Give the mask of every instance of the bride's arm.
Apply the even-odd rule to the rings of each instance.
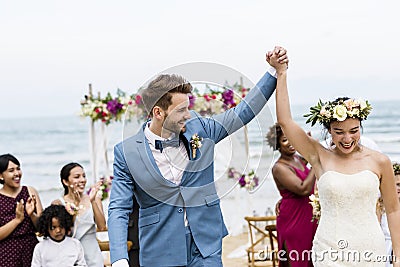
[[[392,243],[393,250],[393,254],[395,257],[393,266],[400,267],[400,207],[399,200],[397,195],[396,188],[392,166],[390,159],[383,155],[381,155],[379,160],[380,166],[382,166],[381,186],[380,186],[382,198],[383,198],[385,208],[387,215],[388,222]]]
[[[268,63],[274,67],[277,71],[276,103],[276,110],[277,118],[278,122],[286,136],[295,149],[315,168],[319,162],[318,150],[317,147],[320,146],[319,142],[308,135],[293,119],[291,114],[289,97],[288,93],[287,84],[287,68],[279,68],[278,65],[284,65],[277,62],[275,54],[269,58]]]

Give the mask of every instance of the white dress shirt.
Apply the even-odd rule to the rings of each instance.
[[[164,141],[165,139],[153,133],[149,128],[149,123],[144,131],[145,136],[149,144],[151,150],[156,163],[162,175],[165,179],[170,181],[177,185],[180,184],[184,171],[187,165],[189,160],[186,149],[183,143],[184,142],[180,142],[179,147],[165,147],[162,152],[155,148],[155,141],[160,140]],[[175,138],[174,134],[170,139]]]

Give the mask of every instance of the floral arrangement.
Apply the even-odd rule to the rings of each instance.
[[[124,92],[118,88],[117,92],[117,96],[113,97],[109,91],[104,99],[99,96],[95,98],[90,95],[85,95],[85,99],[81,101],[81,110],[80,115],[84,117],[90,117],[94,121],[100,120],[107,125],[114,121],[121,121],[126,112],[127,119],[131,118],[133,114],[137,114],[139,118],[145,117],[144,106],[141,100],[141,96],[133,94],[129,96]]]
[[[121,121],[124,115],[128,120],[135,116],[139,119],[146,119],[147,115],[140,95],[136,94],[128,95],[120,89],[117,90],[117,95],[113,97],[110,92],[107,93],[105,98],[98,97],[94,97],[90,94],[85,96],[81,103],[81,108],[80,115],[84,117],[90,117],[94,122],[99,120],[107,125],[113,122]],[[226,86],[213,89],[207,86],[206,88],[207,93],[200,93],[198,89],[194,87],[192,95],[189,96],[189,109],[195,110],[202,115],[210,115],[222,112],[237,105],[248,92],[250,88],[245,88],[236,83],[232,86]]]
[[[317,122],[324,125],[329,125],[330,122],[335,121],[343,121],[347,118],[357,118],[361,120],[365,120],[369,114],[372,109],[371,105],[367,101],[360,99],[355,99],[339,98],[334,101],[330,101],[323,103],[320,99],[317,105],[310,108],[310,113],[304,115],[304,117],[309,117],[306,122],[307,123],[311,122],[312,126]]]
[[[83,208],[83,205],[78,206],[71,202],[66,202],[65,204],[65,208],[67,212],[73,216],[78,214],[79,210]]]
[[[99,190],[97,193],[97,197],[100,197],[102,201],[108,198],[111,188],[113,176],[110,176],[107,178],[103,176],[98,180],[102,181],[102,185],[101,185]],[[91,186],[87,192],[88,196],[93,188]]]
[[[196,134],[193,135],[190,141],[190,142],[192,149],[192,154],[193,158],[196,158],[196,152],[198,148],[201,148],[202,144],[202,142],[203,138],[198,136],[197,132]]]
[[[241,187],[245,187],[245,188],[250,191],[255,189],[254,188],[258,186],[259,182],[259,179],[255,174],[254,170],[251,170],[248,174],[244,174],[236,170],[236,169],[232,167],[228,169],[228,178],[232,178],[237,179],[240,186]]]
[[[393,162],[392,165],[394,173],[394,175],[400,175],[400,164],[396,162]]]
[[[220,113],[235,106],[246,96],[250,89],[239,85],[236,83],[232,86],[226,85],[220,91],[220,88],[212,89],[207,86],[208,92],[201,94],[197,88],[194,88],[193,93],[189,98],[190,103],[189,108],[194,110],[199,113],[203,116],[207,115],[211,115]]]
[[[313,213],[312,219],[312,223],[315,219],[316,220],[318,224],[321,214],[321,209],[320,205],[318,192],[315,192],[315,193],[309,196],[310,202],[309,202],[311,205],[313,209],[312,213]]]

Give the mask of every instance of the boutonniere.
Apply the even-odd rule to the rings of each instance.
[[[191,144],[193,158],[196,158],[196,153],[197,149],[201,147],[202,145],[201,140],[202,142],[203,138],[198,136],[197,132],[196,134],[193,135],[190,141],[190,145]]]

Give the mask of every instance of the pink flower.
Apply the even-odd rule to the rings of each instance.
[[[140,95],[136,95],[135,100],[135,102],[137,105],[141,104],[142,97]]]

